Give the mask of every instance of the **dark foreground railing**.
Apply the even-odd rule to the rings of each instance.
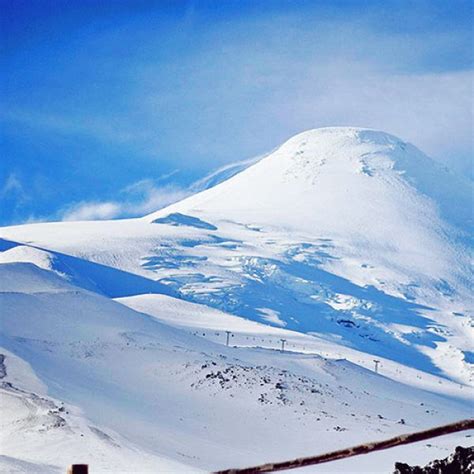
[[[474,419],[467,419],[450,424],[433,428],[418,432],[398,436],[382,441],[367,443],[353,447],[314,456],[304,457],[282,462],[264,464],[245,468],[234,468],[217,471],[212,474],[252,474],[293,469],[311,465],[315,465],[359,455],[417,442],[440,436],[471,429],[474,429]]]

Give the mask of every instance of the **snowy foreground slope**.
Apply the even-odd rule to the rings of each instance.
[[[216,186],[144,218],[115,221],[37,224],[0,229],[0,402],[2,410],[0,472],[61,472],[71,462],[90,462],[94,472],[194,472],[308,455],[472,416],[473,348],[469,255],[472,250],[472,185],[444,170],[412,146],[381,132],[349,128],[311,130],[295,137],[257,163]],[[457,444],[469,444],[470,438],[463,434],[350,461],[333,463],[313,472],[390,472],[395,460],[417,463],[444,456]],[[380,374],[373,373],[373,358],[380,360]],[[286,341],[286,352],[280,353],[281,339]],[[231,347],[225,346],[227,330]]]
[[[1,397],[3,469],[26,467],[25,472],[63,472],[65,464],[87,460],[95,472],[190,472],[196,468],[213,469],[301,455],[386,436],[465,417],[468,412],[468,403],[454,384],[446,383],[458,396],[449,398],[393,381],[344,360],[329,360],[313,354],[287,353],[262,349],[228,348],[166,325],[104,297],[71,285],[55,274],[28,263],[0,264],[2,321],[2,374]],[[447,450],[443,443],[433,442],[431,447],[424,446],[398,455],[415,460],[427,459]],[[187,303],[166,296],[168,309],[174,305],[176,317],[184,321]],[[378,460],[374,472],[389,471],[398,454],[394,453]],[[202,307],[198,318],[209,321],[215,315]],[[265,327],[249,328],[251,334],[266,335]],[[357,469],[366,473],[367,466],[362,459]],[[461,435],[455,443],[469,442]],[[319,440],[324,433],[324,444],[314,444]],[[232,326],[239,332],[239,326],[235,320]],[[240,326],[253,325],[242,320]]]

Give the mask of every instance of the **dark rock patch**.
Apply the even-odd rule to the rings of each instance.
[[[407,464],[399,462],[395,463],[395,469],[394,474],[472,474],[474,471],[474,447],[468,447],[466,448],[459,446],[455,448],[455,452],[446,458],[441,460],[435,460],[423,467],[417,466],[411,466]]]

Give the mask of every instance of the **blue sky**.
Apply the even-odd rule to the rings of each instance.
[[[265,153],[299,131],[321,126],[348,125],[372,127],[390,132],[410,141],[457,172],[472,177],[472,91],[473,71],[472,1],[270,1],[197,1],[1,0],[1,66],[0,225],[42,220],[110,218],[145,214],[187,194],[192,183],[223,166]]]

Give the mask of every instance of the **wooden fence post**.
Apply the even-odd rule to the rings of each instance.
[[[69,465],[67,472],[67,474],[89,474],[88,465],[86,464],[74,464],[70,466]]]

